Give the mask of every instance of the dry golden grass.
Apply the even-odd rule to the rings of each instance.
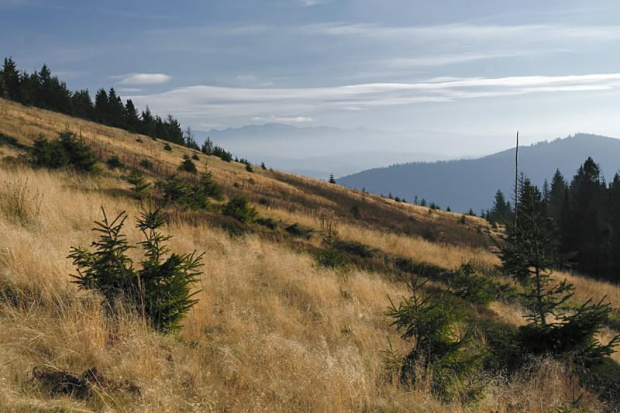
[[[329,269],[317,268],[311,257],[253,234],[233,238],[218,229],[176,220],[165,229],[174,236],[169,247],[177,252],[205,251],[204,270],[200,284],[199,303],[191,310],[178,336],[163,336],[145,328],[138,317],[127,313],[113,323],[105,315],[98,295],[78,290],[68,275],[75,271],[66,257],[71,246],[88,246],[94,237],[91,229],[103,206],[110,216],[126,210],[132,218],[140,212],[139,202],[116,194],[128,185],[111,175],[90,178],[64,173],[0,168],[0,293],[0,385],[0,411],[98,411],[329,412],[440,412],[449,411],[548,412],[571,400],[577,388],[570,376],[557,364],[546,362],[511,383],[494,377],[479,405],[446,405],[436,401],[426,389],[405,389],[392,381],[382,353],[390,339],[396,350],[404,354],[411,345],[400,340],[385,315],[389,295],[396,299],[406,293],[405,286],[381,275],[353,269],[346,277]],[[147,157],[158,163],[162,173],[174,169],[187,150],[175,146],[171,154],[160,150],[161,143],[146,138],[139,144],[135,135],[39,110],[29,109],[0,100],[0,132],[30,140],[40,133],[50,135],[68,126],[92,141],[106,154],[123,152],[124,161]],[[340,238],[366,243],[387,253],[451,269],[470,259],[492,267],[498,260],[490,251],[448,245],[362,226],[344,218],[335,225]],[[141,396],[100,393],[88,401],[50,397],[31,379],[33,366],[47,366],[79,374],[93,365],[113,380],[129,379],[142,389]],[[209,157],[209,169],[222,185],[241,184],[240,192],[255,185],[265,192],[306,197],[311,203],[329,206],[330,200],[306,193],[262,170],[250,175],[240,166]],[[273,207],[260,209],[262,215],[320,230],[320,219],[305,210]],[[584,296],[605,291],[616,306],[620,289],[572,276]],[[389,208],[406,208],[429,219],[456,219],[447,212],[429,218],[427,210],[366,195],[373,202],[389,204]],[[516,325],[523,321],[517,308],[494,302],[491,308],[501,318]],[[139,235],[131,218],[125,229],[130,241],[137,242]],[[588,394],[583,404],[592,412],[602,409]],[[1,148],[3,157],[17,154],[11,149]],[[26,211],[23,219],[14,211]],[[351,197],[363,196],[351,190]]]

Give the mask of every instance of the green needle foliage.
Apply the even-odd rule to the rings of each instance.
[[[476,304],[486,306],[492,302],[497,296],[497,289],[493,283],[489,278],[475,270],[471,263],[466,263],[461,265],[460,269],[454,277],[449,283],[450,290],[457,296]]]
[[[183,160],[181,164],[178,169],[182,171],[194,174],[197,173],[197,169],[194,163],[190,157],[186,154],[183,156]]]
[[[127,216],[124,212],[111,221],[102,208],[104,219],[97,222],[93,230],[99,234],[98,241],[93,242],[94,252],[85,249],[73,247],[69,256],[77,268],[78,274],[75,281],[81,288],[96,290],[103,294],[109,307],[113,309],[119,304],[128,306],[139,313],[156,330],[167,333],[177,331],[181,326],[182,319],[197,300],[193,298],[197,292],[191,293],[192,286],[198,281],[203,254],[198,255],[194,252],[182,255],[170,252],[164,245],[171,237],[162,234],[159,229],[165,224],[165,218],[159,210],[143,212],[136,226],[141,232],[145,240],[136,244],[144,250],[144,257],[138,269],[134,268],[134,262],[127,254],[129,250],[137,247],[128,243],[125,235],[121,232]]]
[[[132,185],[132,191],[136,193],[140,197],[145,191],[151,187],[151,183],[146,180],[143,173],[139,170],[135,169],[127,178],[127,182]]]
[[[430,379],[431,389],[434,395],[448,402],[456,398],[466,402],[475,400],[483,388],[476,381],[476,373],[482,368],[482,355],[472,346],[473,330],[469,329],[463,334],[459,334],[466,321],[467,316],[463,308],[446,294],[431,294],[422,290],[426,282],[415,278],[409,286],[412,292],[411,297],[404,299],[397,307],[391,300],[387,315],[394,320],[391,325],[396,327],[401,333],[401,339],[413,341],[414,346],[402,362],[400,381],[405,384],[415,384]]]
[[[72,132],[65,131],[58,134],[57,140],[49,141],[45,137],[40,137],[35,141],[29,157],[31,164],[36,167],[40,167],[52,169],[70,168],[79,172],[90,173],[98,172],[97,160],[91,148],[87,145],[83,139],[79,138]]]
[[[546,215],[546,204],[539,190],[526,178],[522,178],[519,187],[518,220],[517,224],[509,226],[500,253],[503,271],[512,276],[523,286],[522,298],[529,312],[525,315],[529,323],[520,328],[518,337],[522,351],[531,354],[550,355],[557,358],[569,359],[580,365],[589,365],[600,362],[612,353],[615,346],[620,343],[620,336],[616,336],[609,344],[603,345],[596,339],[596,335],[602,328],[611,311],[610,306],[602,301],[595,304],[590,300],[576,309],[570,307],[568,301],[572,298],[574,287],[565,280],[557,283],[552,276],[554,268],[558,267],[561,261],[558,256],[552,222]]]
[[[224,215],[232,217],[243,223],[251,223],[255,221],[258,217],[258,213],[255,208],[255,207],[251,205],[246,197],[235,197],[225,204],[222,212]]]

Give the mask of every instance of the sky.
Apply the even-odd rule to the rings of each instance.
[[[620,1],[527,0],[520,1],[480,0],[475,1],[359,0],[254,0],[150,1],[0,0],[0,56],[12,56],[19,66],[31,72],[46,63],[71,89],[113,87],[125,98],[131,98],[141,108],[147,105],[161,116],[170,113],[197,131],[273,122],[305,127],[369,128],[402,133],[425,131],[464,136],[463,154],[510,147],[518,129],[525,144],[585,131],[620,138]],[[377,139],[377,149],[384,149],[385,143]],[[406,150],[415,150],[415,137]]]

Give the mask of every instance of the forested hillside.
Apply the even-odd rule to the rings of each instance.
[[[415,200],[435,203],[444,209],[448,207],[455,211],[466,212],[471,209],[477,214],[489,208],[498,189],[505,194],[512,194],[514,190],[514,148],[478,159],[473,159],[428,163],[414,163],[397,165],[365,171],[338,179],[339,184],[358,189],[364,188],[369,192],[403,198],[411,202]],[[620,140],[606,137],[584,134],[578,134],[571,137],[520,148],[519,157],[520,172],[524,173],[536,185],[542,187],[545,180],[550,180],[557,169],[569,180],[588,157],[592,157],[599,166],[601,177],[610,182],[620,167]]]

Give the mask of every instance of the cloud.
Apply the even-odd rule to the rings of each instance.
[[[560,39],[597,40],[616,40],[620,38],[620,28],[616,26],[570,26],[555,24],[503,25],[448,24],[427,26],[385,26],[376,24],[362,23],[330,22],[300,26],[297,30],[301,33],[308,35],[339,36],[348,36],[374,38],[430,38],[436,40],[447,38],[473,38],[496,41],[501,37],[509,37],[519,39],[530,39],[534,38],[554,40]]]
[[[255,122],[266,123],[283,123],[288,124],[290,123],[297,124],[310,123],[315,121],[312,117],[300,116],[273,116],[267,117],[256,116],[251,119]]]
[[[556,76],[519,76],[492,78],[438,78],[416,83],[371,83],[332,87],[302,88],[233,88],[210,86],[194,86],[174,89],[163,93],[129,97],[142,106],[147,104],[158,113],[172,113],[187,120],[208,120],[226,123],[232,119],[242,124],[249,119],[264,122],[297,123],[311,122],[325,113],[361,111],[384,107],[410,105],[424,103],[447,103],[465,99],[493,98],[537,93],[542,94],[609,90],[620,88],[620,73]],[[295,116],[275,116],[274,113],[295,113]]]
[[[137,85],[160,84],[166,83],[171,80],[171,76],[165,74],[157,73],[134,73],[130,74],[115,76],[110,77],[117,80],[117,84],[126,85]]]
[[[116,91],[120,93],[137,93],[143,91],[143,89],[139,88],[131,88],[127,87],[129,88],[118,88]]]

